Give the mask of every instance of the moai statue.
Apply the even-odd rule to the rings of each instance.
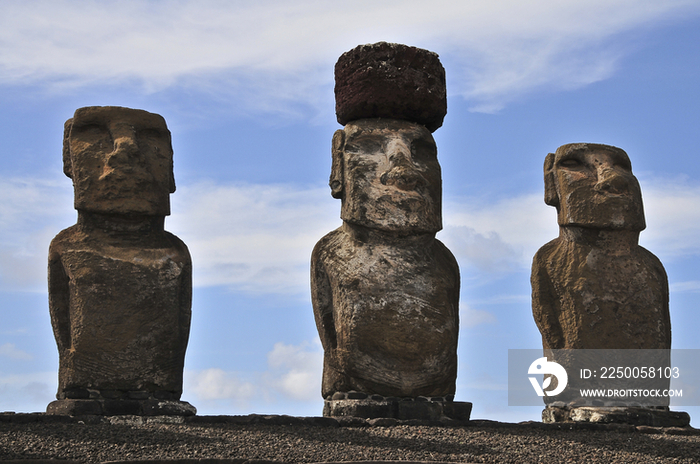
[[[573,352],[554,352],[550,350],[670,350],[671,334],[667,277],[661,262],[650,252],[638,245],[639,234],[646,227],[639,183],[632,173],[630,160],[624,150],[608,145],[577,143],[562,146],[546,157],[544,165],[545,203],[556,208],[560,233],[558,237],[542,247],[534,256],[531,279],[533,315],[541,333],[545,353],[561,364],[572,363]],[[576,401],[564,405],[558,397],[544,398],[550,404],[543,414],[544,421],[573,420],[589,420],[593,413],[599,416],[607,413],[599,408],[576,408]],[[617,422],[625,412],[607,411]],[[648,419],[649,414],[636,412],[629,413],[630,417],[641,414]],[[667,413],[667,407],[659,407],[660,414]],[[570,384],[576,380],[569,376]],[[601,384],[602,389],[611,386]]]
[[[468,419],[472,404],[454,402],[457,362],[459,271],[454,255],[434,236],[441,228],[441,172],[432,132],[441,126],[446,112],[445,72],[435,53],[404,45],[379,43],[358,47],[342,55],[335,66],[336,114],[344,128],[335,132],[332,143],[331,195],[341,201],[342,226],[322,238],[313,249],[311,268],[312,301],[317,327],[325,351],[322,393],[325,400],[324,416],[354,415],[367,417],[432,418],[444,415]]]
[[[49,251],[49,302],[52,325],[59,352],[59,377],[58,400],[48,405],[47,412],[52,414],[139,415],[193,415],[196,411],[188,402],[181,402],[184,358],[189,334],[191,310],[191,260],[186,244],[164,229],[164,219],[170,212],[169,194],[175,191],[170,133],[162,116],[144,111],[118,107],[87,107],[78,109],[65,125],[63,155],[64,173],[73,180],[78,223],[62,231],[52,241]]]

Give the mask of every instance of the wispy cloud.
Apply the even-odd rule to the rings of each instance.
[[[340,225],[338,201],[331,198],[326,187],[304,187],[293,185],[218,184],[211,181],[180,187],[173,199],[173,215],[166,220],[166,228],[184,240],[193,256],[196,286],[226,286],[246,292],[308,295],[310,255],[314,245],[320,238]],[[541,193],[520,195],[491,202],[478,198],[449,199],[445,202],[444,229],[438,236],[455,255],[463,270],[471,269],[483,274],[500,274],[529,269],[532,258],[537,249],[558,235],[555,210],[545,205]],[[46,255],[49,242],[59,231],[75,222],[70,187],[58,182],[37,180],[0,180],[0,256],[0,288],[46,291]],[[643,186],[648,228],[641,234],[641,244],[665,260],[700,253],[700,186],[673,180],[643,179]]]
[[[462,268],[470,267],[486,273],[500,273],[529,268],[533,256],[537,249],[558,235],[558,228],[554,209],[544,204],[542,194],[524,194],[498,200],[494,203],[480,198],[463,198],[447,201],[444,208],[444,231],[440,233],[440,239],[452,250]]]
[[[0,179],[0,254],[0,290],[15,290],[46,291],[46,274],[48,246],[52,238],[62,229],[75,223],[76,214],[72,207],[72,190],[70,183],[43,179]]]
[[[255,385],[248,381],[242,380],[234,373],[227,372],[219,368],[210,368],[199,371],[186,370],[184,376],[184,388],[198,399],[205,401],[226,399],[227,400],[234,400],[240,404],[245,404],[255,396],[257,389]]]
[[[247,372],[243,373],[228,372],[218,368],[213,368],[197,371],[185,370],[184,395],[197,407],[203,410],[233,411],[257,409],[262,410],[268,409],[274,404],[290,399],[300,403],[320,402],[323,352],[319,342],[315,341],[293,345],[277,342],[267,356],[267,369],[256,373]]]
[[[640,243],[654,253],[658,255],[662,255],[667,259],[700,253],[700,196],[700,186],[694,184],[682,179],[651,179],[642,181],[643,195],[647,228],[641,235]]]
[[[271,369],[269,383],[274,389],[290,399],[305,401],[317,400],[320,394],[321,388],[323,353],[320,343],[317,341],[313,344],[307,342],[300,345],[289,345],[282,343],[276,343],[273,349],[268,355],[268,364]]]
[[[56,372],[35,372],[37,373],[24,374],[0,375],[0,411],[32,412],[39,411],[45,411],[47,405],[54,399],[57,385],[57,376]]]
[[[466,198],[455,201],[448,201],[445,206],[445,228],[440,237],[456,256],[462,267],[473,267],[483,272],[507,272],[519,269],[529,269],[532,258],[538,248],[559,235],[555,209],[544,204],[542,193],[518,195],[490,203],[478,198]],[[697,239],[700,234],[700,187],[687,181],[672,179],[641,179],[647,228],[640,236],[640,244],[666,260],[684,256],[700,254],[700,243]]]
[[[221,92],[231,91],[245,97],[250,105],[272,110],[279,107],[271,102],[291,99],[307,103],[317,98],[319,86],[332,86],[332,66],[339,54],[359,44],[387,40],[433,49],[451,66],[448,71],[450,92],[471,99],[475,110],[491,112],[531,91],[543,88],[558,90],[576,88],[608,77],[615,71],[618,59],[631,51],[620,40],[620,34],[700,14],[700,6],[693,0],[601,0],[520,2],[516,0],[459,2],[438,0],[428,4],[420,0],[355,1],[352,8],[336,2],[265,0],[253,3],[183,0],[175,3],[163,1],[125,1],[83,2],[38,0],[0,4],[0,81],[7,83],[45,82],[62,87],[111,82],[140,81],[146,91],[157,91],[177,84],[202,88],[213,84]]]
[[[694,280],[692,281],[678,282],[670,284],[669,289],[671,293],[700,293],[700,280]]]
[[[19,349],[13,344],[9,343],[4,343],[6,344],[0,345],[0,357],[5,357],[14,360],[29,361],[33,359],[32,355],[23,351]]]
[[[339,226],[339,207],[330,196],[327,188],[304,189],[291,185],[222,185],[211,183],[202,183],[179,189],[178,201],[173,198],[173,209],[179,211],[167,220],[167,227],[183,239],[190,249],[194,262],[195,286],[227,285],[245,291],[272,293],[308,293],[310,255],[314,245],[322,236]]]
[[[460,303],[460,327],[470,329],[483,324],[497,324],[497,319],[495,315],[490,312],[478,309],[474,309],[463,303]]]
[[[183,187],[173,202],[174,215],[167,221],[168,227],[188,244],[194,260],[195,284],[199,286],[226,285],[236,289],[258,293],[298,293],[307,295],[309,286],[309,263],[311,251],[318,240],[339,225],[339,202],[330,198],[326,187],[304,189],[291,185],[221,185],[213,183],[201,183],[190,187]],[[531,194],[502,200],[494,205],[468,198],[447,202],[444,215],[445,229],[439,236],[455,255],[462,267],[472,267],[485,273],[502,273],[529,267],[534,251],[558,234],[554,209],[545,206],[540,195]]]

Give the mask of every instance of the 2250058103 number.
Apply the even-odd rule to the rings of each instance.
[[[609,379],[632,379],[675,378],[679,378],[680,372],[678,367],[638,367],[602,367],[600,378]]]

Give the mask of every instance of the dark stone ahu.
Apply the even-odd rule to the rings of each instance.
[[[118,107],[84,107],[65,123],[63,155],[64,173],[73,180],[78,223],[62,231],[52,241],[49,251],[49,302],[52,325],[59,352],[59,387],[56,400],[48,405],[46,413],[72,415],[193,415],[197,411],[188,402],[181,402],[184,357],[189,334],[191,310],[191,259],[187,248],[181,240],[164,230],[164,219],[170,212],[169,194],[175,191],[170,133],[162,116],[144,111]]]
[[[629,156],[621,149],[608,145],[577,143],[562,146],[547,156],[544,164],[545,202],[557,209],[560,236],[545,245],[534,256],[531,279],[533,316],[541,333],[545,355],[561,364],[566,364],[567,352],[560,352],[560,359],[553,359],[551,350],[607,349],[612,350],[648,349],[653,350],[671,350],[671,333],[667,276],[659,259],[638,244],[639,233],[646,227],[640,186],[632,172]],[[546,398],[547,406],[543,413],[544,422],[570,421],[621,422],[642,425],[684,426],[690,422],[687,413],[669,413],[667,405],[647,408],[619,407],[605,403],[597,407],[570,401],[564,394]]]
[[[311,264],[312,301],[317,327],[325,351],[322,393],[325,400],[324,415],[408,419],[469,418],[472,403],[454,402],[457,362],[459,271],[454,255],[434,236],[441,228],[441,172],[432,131],[441,126],[446,112],[445,72],[435,53],[404,45],[379,43],[358,47],[342,55],[335,66],[336,114],[344,129],[335,132],[332,143],[331,195],[341,201],[342,226],[321,239],[314,247]]]

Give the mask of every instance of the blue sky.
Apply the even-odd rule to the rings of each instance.
[[[341,2],[108,1],[6,1],[0,7],[0,411],[41,412],[56,394],[58,356],[47,311],[46,270],[48,243],[59,231],[75,223],[71,181],[61,173],[62,124],[81,106],[113,105],[144,109],[164,116],[172,133],[177,187],[165,227],[187,243],[194,261],[194,302],[183,397],[205,414],[263,414],[321,415],[321,351],[310,305],[308,266],[314,242],[339,225],[340,203],[329,192],[330,144],[334,130],[333,67],[340,54],[360,44],[383,40],[426,48],[439,54],[447,73],[448,111],[443,127],[434,132],[443,173],[444,230],[438,235],[457,257],[462,273],[460,345],[456,400],[474,402],[473,417],[507,421],[538,420],[541,407],[507,407],[507,350],[542,346],[530,309],[529,267],[534,251],[557,235],[555,211],[543,203],[542,167],[545,155],[564,143],[589,142],[615,145],[627,150],[643,191],[647,221],[640,243],[662,259],[670,279],[673,348],[699,348],[697,302],[700,292],[700,168],[697,140],[700,116],[700,1],[613,0],[559,1],[355,1],[352,8]],[[697,427],[700,408],[681,407],[692,415]]]

